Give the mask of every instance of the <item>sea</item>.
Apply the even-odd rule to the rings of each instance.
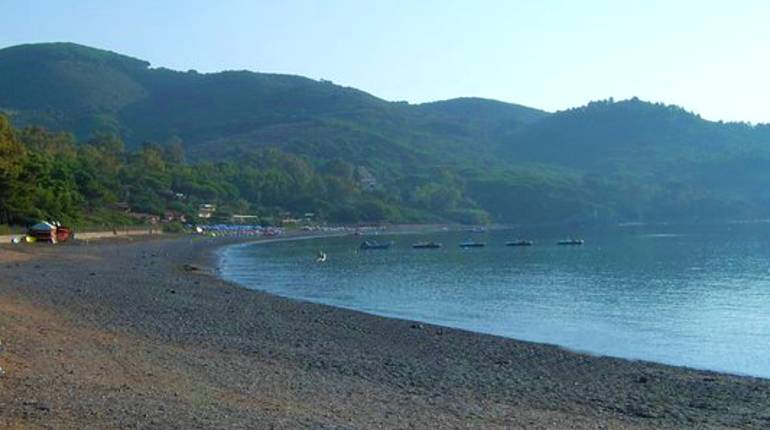
[[[413,320],[533,342],[552,344],[580,352],[770,378],[770,221],[698,224],[640,224],[597,227],[525,227],[484,231],[443,231],[421,234],[387,234],[308,239],[233,245],[220,251],[220,275],[247,288],[291,298],[383,316]],[[394,241],[388,250],[359,250],[360,243],[364,240]],[[421,241],[441,242],[440,249],[413,249],[411,244]],[[535,241],[533,247],[505,247],[505,243],[519,238]],[[560,246],[556,242],[569,237],[584,239],[584,245]],[[484,247],[464,249],[458,245],[467,240],[486,243]],[[319,250],[327,254],[325,263],[315,261]]]

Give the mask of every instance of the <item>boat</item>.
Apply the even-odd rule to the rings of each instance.
[[[391,241],[383,242],[379,242],[371,240],[367,240],[360,244],[359,249],[364,250],[383,250],[388,249],[392,246],[393,242]]]
[[[565,239],[557,242],[558,245],[582,245],[584,244],[584,240],[580,239]]]
[[[471,240],[467,240],[461,243],[458,245],[462,248],[477,248],[484,247],[486,244],[483,242],[478,242]]]
[[[528,240],[513,240],[515,241],[510,241],[505,244],[506,246],[513,247],[521,247],[532,246],[534,245],[534,241]]]
[[[434,249],[441,248],[442,244],[436,242],[431,241],[427,242],[422,242],[414,243],[411,248],[418,249]]]

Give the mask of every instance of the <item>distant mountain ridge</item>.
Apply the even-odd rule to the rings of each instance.
[[[770,215],[770,198],[763,194],[770,181],[770,126],[708,121],[677,107],[634,100],[592,102],[582,107],[554,113],[514,104],[478,98],[462,98],[416,105],[387,101],[359,90],[297,76],[235,71],[204,74],[150,67],[148,62],[111,52],[68,43],[20,45],[0,50],[0,107],[17,126],[38,125],[54,130],[72,131],[82,138],[102,133],[118,135],[132,148],[149,141],[164,145],[180,141],[191,160],[238,160],[260,148],[274,147],[319,163],[337,159],[370,169],[387,189],[407,200],[421,198],[422,192],[462,188],[461,204],[486,210],[499,220],[632,219],[668,218],[699,214],[746,217]]]
[[[73,130],[82,137],[101,132],[118,134],[134,147],[146,140],[163,143],[172,139],[181,139],[191,152],[203,156],[218,156],[223,143],[230,145],[222,154],[264,145],[289,146],[292,151],[331,158],[338,156],[365,158],[369,148],[355,148],[360,145],[411,152],[410,158],[420,159],[421,152],[434,150],[426,140],[444,140],[453,152],[464,150],[459,143],[498,129],[502,132],[539,119],[547,113],[526,107],[479,99],[460,99],[415,106],[385,101],[362,91],[297,76],[235,71],[203,74],[150,67],[148,62],[110,52],[68,43],[17,46],[0,50],[0,106],[11,113],[16,125],[35,124],[61,130]],[[463,113],[473,115],[477,110],[478,124],[458,125],[457,115]],[[307,151],[296,143],[296,139],[309,139]],[[216,152],[206,147],[215,143]]]

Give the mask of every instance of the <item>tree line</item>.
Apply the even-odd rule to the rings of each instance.
[[[312,212],[321,220],[337,223],[380,222],[422,222],[440,219],[455,210],[461,199],[460,192],[450,188],[453,179],[447,177],[444,184],[422,180],[413,181],[413,191],[402,196],[385,186],[368,189],[362,185],[356,166],[339,159],[319,163],[274,149],[252,151],[232,161],[187,163],[180,142],[163,145],[147,143],[130,152],[120,139],[112,135],[99,135],[80,143],[70,133],[50,132],[38,127],[15,129],[6,117],[0,115],[0,224],[29,224],[38,220],[53,219],[68,223],[114,224],[132,222],[127,213],[161,216],[170,212],[194,221],[200,204],[208,203],[217,205],[218,218],[224,219],[230,214],[257,214],[266,220]]]

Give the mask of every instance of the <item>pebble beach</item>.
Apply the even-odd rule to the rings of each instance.
[[[0,245],[0,428],[105,429],[154,428],[182,429],[297,428],[328,429],[390,428],[652,429],[667,428],[770,428],[770,380],[582,354],[556,347],[378,316],[287,299],[231,284],[217,278],[216,249],[245,239],[214,239],[199,237],[136,237],[55,245]]]

